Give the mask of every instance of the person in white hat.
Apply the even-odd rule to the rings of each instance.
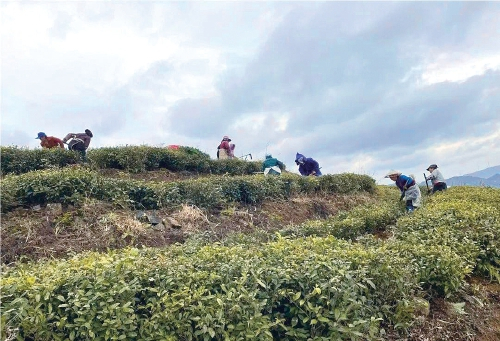
[[[406,208],[407,212],[412,212],[421,205],[421,194],[420,189],[413,178],[402,174],[400,171],[392,170],[387,173],[385,177],[395,181],[396,185],[401,191],[401,200],[404,199],[406,204]]]
[[[443,191],[447,189],[447,185],[445,181],[445,179],[441,172],[437,169],[439,167],[435,164],[431,164],[427,169],[431,174],[427,177],[426,176],[426,181],[431,180],[433,184],[432,193],[434,193],[437,191]]]

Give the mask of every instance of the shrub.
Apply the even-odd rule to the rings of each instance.
[[[410,296],[419,285],[411,275],[413,262],[406,262],[395,254],[386,257],[378,248],[367,249],[331,238],[310,238],[292,241],[283,239],[261,246],[243,246],[224,247],[215,245],[198,248],[187,245],[163,250],[143,250],[129,249],[105,254],[87,253],[65,261],[52,261],[14,267],[5,269],[2,279],[2,325],[18,332],[17,338],[48,339],[112,339],[122,337],[140,340],[172,340],[180,338],[195,340],[258,340],[320,338],[344,340],[376,340],[382,335],[381,321],[394,319],[397,302]]]
[[[398,220],[397,227],[394,232],[397,239],[410,243],[418,243],[424,245],[441,245],[449,247],[462,257],[466,263],[480,274],[486,274],[500,282],[500,190],[494,189],[463,187],[452,187],[445,193],[440,193],[428,199],[426,205],[411,216],[407,216]]]
[[[262,162],[258,161],[247,162],[239,159],[223,160],[211,160],[209,155],[191,147],[182,146],[177,149],[173,149],[143,145],[139,146],[105,147],[93,149],[89,149],[87,153],[88,164],[95,169],[119,169],[134,173],[160,169],[166,169],[176,172],[185,171],[208,174],[222,174],[239,175],[252,174],[261,170]],[[20,174],[32,171],[65,166],[80,162],[80,155],[72,151],[60,149],[37,149],[31,150],[26,148],[10,147],[1,147],[1,174]]]
[[[8,147],[0,146],[1,162],[1,174],[7,174],[11,173],[16,174],[20,174],[35,170],[62,167],[77,163],[80,159],[80,154],[60,148],[44,149],[36,149],[32,150],[25,148],[19,148],[15,146]]]
[[[341,212],[335,216],[327,219],[315,221],[309,221],[300,225],[288,227],[280,232],[284,235],[305,236],[313,235],[318,236],[332,235],[338,238],[354,239],[363,234],[376,232],[378,230],[384,230],[387,225],[395,222],[398,217],[402,214],[398,206],[392,203],[383,202],[359,206],[347,211]]]
[[[97,173],[84,168],[67,169],[37,171],[15,176],[7,176],[1,182],[2,196],[1,200],[2,208],[4,212],[16,207],[54,202],[73,203],[81,196],[85,196],[111,202],[128,203],[136,208],[152,209],[185,203],[209,208],[216,207],[228,202],[238,202],[256,204],[268,198],[283,198],[295,193],[329,192],[335,190],[334,186],[321,186],[330,182],[344,181],[345,176],[350,182],[346,182],[344,191],[374,191],[374,181],[366,176],[360,175],[356,176],[340,174],[331,176],[320,183],[317,179],[305,178],[295,175],[285,175],[277,177],[251,176],[237,176],[233,177],[213,176],[204,178],[171,183],[162,183],[128,180],[120,180],[101,176]]]

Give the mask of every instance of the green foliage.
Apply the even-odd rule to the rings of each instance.
[[[111,340],[122,336],[142,340],[188,339],[195,340],[265,340],[282,339],[305,340],[309,338],[348,340],[374,340],[382,335],[381,321],[391,321],[397,303],[419,287],[412,275],[412,264],[392,254],[386,256],[376,248],[366,250],[355,245],[330,238],[310,238],[301,240],[280,240],[263,246],[235,247],[210,246],[199,248],[186,245],[163,250],[125,250],[101,255],[93,253],[81,255],[67,261],[49,262],[6,268],[2,280],[2,306],[4,325],[13,329],[18,328],[19,338],[50,339],[80,339],[89,338]]]
[[[491,188],[453,187],[443,193],[439,193],[429,198],[423,208],[418,210],[412,215],[399,219],[395,231],[396,238],[407,243],[417,243],[429,246],[439,245],[450,248],[467,264],[468,268],[473,269],[480,274],[486,274],[500,283],[500,190]],[[448,292],[447,288],[437,288],[441,291]]]
[[[282,235],[305,236],[315,235],[320,236],[332,235],[338,238],[350,239],[354,239],[365,233],[373,233],[379,230],[384,230],[386,226],[394,222],[402,213],[398,206],[388,202],[379,202],[374,204],[358,206],[348,211],[341,212],[332,218],[314,221],[309,221],[301,225],[288,227],[281,231]]]
[[[142,145],[138,146],[106,147],[87,150],[87,156],[88,164],[95,169],[119,169],[134,173],[160,169],[166,169],[176,172],[185,171],[208,174],[222,174],[239,175],[252,174],[260,171],[262,162],[258,161],[249,162],[238,159],[224,160],[212,160],[209,155],[195,148],[184,146],[174,149]],[[80,162],[80,155],[72,151],[60,149],[37,149],[31,150],[26,148],[10,147],[1,147],[1,174],[20,174],[32,171],[65,166]]]
[[[208,173],[210,170],[209,165],[210,157],[206,154],[194,148],[188,147],[181,147],[178,149],[172,149],[147,146],[142,146],[107,147],[89,150],[88,159],[93,167],[101,169],[109,168],[120,169],[135,173],[163,168],[173,171],[191,171],[203,173]]]
[[[363,175],[343,174],[332,175],[324,178],[319,181],[315,178],[306,178],[295,175],[285,175],[277,177],[266,177],[261,175],[228,177],[222,176],[211,176],[200,179],[188,180],[178,182],[162,183],[107,178],[85,168],[73,168],[69,169],[36,171],[16,176],[12,175],[6,177],[1,182],[1,189],[3,194],[1,200],[2,208],[4,212],[19,206],[61,202],[66,203],[74,203],[84,196],[101,200],[128,205],[138,208],[152,209],[185,203],[208,208],[217,207],[229,202],[258,203],[271,198],[284,198],[297,193],[333,193],[339,188],[334,184],[343,183],[342,193],[360,191],[374,191],[375,185],[373,179]]]
[[[254,243],[242,237],[240,246],[235,238],[230,246],[206,245],[195,240],[165,249],[127,249],[104,254],[88,253],[66,260],[40,262],[4,267],[1,281],[3,334],[8,332],[20,339],[86,339],[109,340],[122,338],[140,340],[376,340],[384,337],[383,326],[390,325],[404,329],[418,316],[427,315],[429,304],[421,297],[447,296],[457,292],[473,270],[494,277],[493,272],[498,271],[499,206],[500,190],[454,188],[428,198],[424,206],[412,214],[401,214],[390,193],[377,191],[382,203],[346,211],[324,223],[303,224],[304,235],[312,233],[325,236],[287,239],[279,235],[271,243]],[[283,195],[336,190],[335,183],[362,180],[350,175],[341,174],[331,178],[330,183],[302,177],[215,177],[209,181],[156,184],[130,182],[112,183],[114,190],[130,199],[130,192],[139,197],[150,197],[160,204],[172,203],[187,195],[198,203],[213,205],[237,200],[255,202],[268,197],[271,189]],[[392,224],[395,218],[397,222],[392,231],[393,237],[383,240],[368,236],[358,237],[358,243],[327,236],[333,234],[348,238]],[[93,172],[80,170],[79,175],[97,196],[110,190]],[[65,180],[66,187],[71,188],[72,181]],[[58,172],[57,178],[65,177],[64,172]],[[352,190],[362,190],[354,185]]]
[[[27,148],[10,147],[0,146],[1,161],[1,174],[20,174],[35,170],[62,167],[80,162],[80,154],[60,148],[44,149],[37,149],[31,150]]]
[[[111,179],[83,167],[34,171],[20,175],[7,175],[1,182],[1,204],[4,211],[20,206],[57,202],[74,204],[85,197],[146,209],[174,206],[183,203],[209,208],[221,208],[235,202],[256,204],[271,199],[285,199],[296,194],[351,193],[363,191],[375,194],[380,202],[353,208],[327,220],[310,222],[281,230],[283,234],[268,238],[236,235],[225,245],[205,245],[202,239],[164,249],[127,249],[104,254],[86,253],[67,260],[50,261],[2,267],[1,292],[1,333],[11,338],[34,340],[120,340],[375,340],[383,338],[386,324],[403,329],[428,309],[428,302],[421,297],[446,297],[457,292],[472,272],[500,281],[500,190],[486,188],[454,187],[426,198],[423,207],[410,214],[404,214],[399,205],[397,189],[389,186],[376,187],[372,177],[352,174],[340,174],[318,177],[245,175],[259,170],[258,164],[239,160],[210,160],[207,155],[190,148],[172,150],[139,146],[95,150],[93,166],[125,169],[135,172],[159,168],[221,174],[242,174],[235,176],[215,175],[200,179],[166,183]],[[6,173],[23,173],[29,166],[18,161],[24,158],[52,160],[36,167],[52,167],[53,160],[65,160],[68,151],[42,150],[17,158],[22,149],[6,149]],[[390,239],[381,240],[365,234],[387,228],[395,222]],[[74,217],[64,213],[56,222],[60,228],[71,225]],[[2,147],[2,170],[4,174],[4,151]]]

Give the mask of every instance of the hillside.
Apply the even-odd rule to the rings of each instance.
[[[50,340],[54,339],[209,340],[306,340],[310,339],[361,340],[497,340],[500,333],[500,190],[490,188],[456,187],[432,196],[424,196],[424,206],[412,215],[406,215],[396,187],[375,185],[375,180],[363,174],[334,174],[312,179],[285,172],[282,176],[266,177],[254,171],[260,169],[260,161],[214,161],[190,148],[175,152],[143,146],[97,150],[87,165],[74,164],[69,153],[55,154],[24,150],[8,150],[12,158],[2,158],[2,244],[1,315],[3,339]]]

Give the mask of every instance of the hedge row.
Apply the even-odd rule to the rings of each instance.
[[[35,170],[55,168],[60,168],[71,164],[75,164],[80,160],[80,155],[74,152],[60,148],[54,149],[37,149],[31,150],[26,148],[8,147],[0,146],[0,169],[2,174],[20,174]]]
[[[500,190],[492,188],[482,188],[461,186],[451,188],[445,193],[440,193],[429,198],[422,209],[416,211],[413,215],[404,217],[398,220],[394,233],[395,238],[406,243],[413,243],[417,242],[424,245],[445,245],[449,247],[466,260],[469,266],[475,267],[475,271],[480,275],[486,275],[500,283]]]
[[[90,149],[87,154],[88,165],[94,169],[120,169],[135,173],[152,170],[167,169],[175,172],[182,171],[187,171],[201,173],[243,175],[261,171],[262,161],[249,162],[238,159],[224,160],[211,160],[209,155],[191,147],[180,146],[177,150],[159,147],[143,146],[126,146],[124,147],[111,147]],[[20,174],[43,169],[62,167],[80,162],[80,157],[78,153],[72,151],[60,149],[32,149],[13,147],[1,147],[1,174]]]
[[[383,189],[380,203],[360,206],[326,220],[310,221],[298,226],[287,227],[281,233],[294,236],[323,236],[332,235],[338,238],[355,239],[366,233],[373,233],[378,229],[382,230],[396,222],[391,231],[394,241],[391,245],[396,247],[399,252],[406,249],[406,245],[422,245],[435,252],[438,258],[441,246],[448,246],[462,264],[459,268],[454,266],[455,262],[451,262],[447,272],[460,271],[464,266],[473,269],[477,275],[484,275],[500,283],[500,190],[492,188],[462,187],[452,187],[446,193],[439,193],[427,198],[422,208],[410,215],[404,214],[394,195],[393,202],[389,201],[391,196],[390,189]],[[446,295],[457,290],[463,282],[458,276],[441,273],[433,266],[421,266],[419,270],[427,279],[428,291],[440,295]],[[443,282],[443,276],[451,278]]]
[[[192,204],[200,207],[213,208],[221,207],[229,202],[258,203],[271,198],[285,198],[297,193],[347,193],[361,191],[374,192],[376,182],[368,176],[348,173],[311,178],[290,174],[275,177],[259,175],[226,177],[222,176],[214,176],[198,179],[175,182],[151,182],[103,177],[97,173],[83,168],[66,168],[59,170],[45,170],[32,172],[16,176],[7,176],[1,182],[1,205],[4,212],[16,207],[58,202],[74,204],[85,197],[122,204],[143,209],[155,209],[161,207],[169,207],[181,204]]]
[[[216,245],[200,246],[195,242],[160,250],[156,249],[112,251],[106,254],[87,253],[71,259],[19,265],[11,268],[3,267],[2,290],[2,322],[4,335],[16,336],[20,339],[112,340],[116,339],[157,340],[374,340],[384,337],[384,325],[407,326],[419,314],[428,309],[428,303],[421,298],[437,295],[449,296],[462,287],[464,280],[475,268],[480,275],[486,267],[488,276],[498,270],[500,225],[500,190],[453,188],[430,197],[423,207],[412,214],[401,217],[393,230],[394,236],[384,241],[366,235],[356,243],[328,237],[310,237],[291,240],[280,237],[274,242],[260,245],[252,244],[225,246]],[[384,222],[388,214],[372,214],[370,210],[360,211],[355,209],[349,213],[366,217],[365,222]]]
[[[2,280],[2,323],[4,331],[21,339],[48,340],[115,340],[120,339],[153,340],[376,340],[384,336],[384,325],[406,325],[428,306],[418,295],[420,282],[426,283],[428,279],[420,275],[418,267],[423,264],[455,276],[443,280],[460,280],[469,270],[453,264],[453,273],[448,268],[450,261],[462,265],[446,246],[436,250],[417,245],[400,245],[404,251],[382,245],[366,247],[334,238],[310,238],[291,240],[282,239],[262,246],[210,246],[199,248],[186,245],[160,250],[125,250],[106,254],[88,253],[69,260],[23,265],[5,270]]]
[[[354,239],[364,234],[384,230],[389,225],[396,222],[397,218],[401,216],[403,212],[399,206],[389,202],[381,202],[359,206],[347,211],[342,212],[330,218],[323,220],[308,221],[300,225],[288,227],[279,232],[284,236],[288,235],[297,237],[312,236],[324,236],[331,235],[338,238],[349,239]]]

